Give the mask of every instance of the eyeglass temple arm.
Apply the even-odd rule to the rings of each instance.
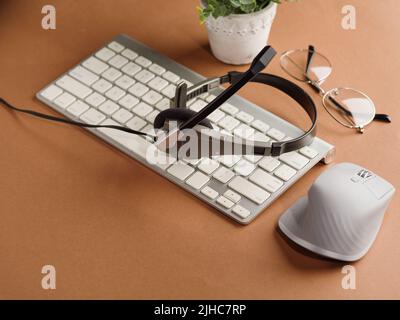
[[[378,121],[383,122],[390,123],[392,122],[391,119],[390,115],[386,114],[376,114],[374,118],[374,121]]]
[[[308,77],[309,69],[313,59],[315,53],[315,49],[313,45],[309,45],[308,51],[308,55],[307,60],[305,72],[306,76]]]

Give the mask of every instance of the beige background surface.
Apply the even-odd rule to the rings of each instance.
[[[249,226],[241,228],[186,192],[82,130],[17,115],[1,108],[0,113],[0,298],[289,298],[400,298],[400,253],[399,194],[394,197],[381,230],[369,254],[357,264],[357,289],[349,292],[341,288],[341,263],[323,260],[307,254],[285,241],[277,230],[277,221],[281,213],[306,192],[316,177],[328,168],[322,164],[313,169]],[[39,111],[54,112],[33,98],[37,91],[118,33],[126,33],[205,76],[219,75],[233,68],[217,61],[210,53],[205,29],[199,25],[194,8],[198,0],[150,1],[128,0],[52,0],[3,0],[0,4],[0,94],[20,106],[30,106]],[[312,43],[332,60],[334,71],[325,86],[349,85],[365,91],[373,98],[379,111],[392,114],[392,125],[373,123],[363,136],[340,127],[327,114],[320,104],[319,136],[337,146],[336,162],[348,161],[360,164],[380,174],[399,188],[400,176],[400,118],[399,63],[400,5],[398,0],[303,0],[298,3],[281,5],[269,42],[279,51],[303,47]],[[258,86],[250,86],[243,91],[243,95],[289,120],[295,120],[303,114],[288,108],[277,93]],[[50,2],[57,7],[57,31],[41,30],[41,7]],[[357,31],[346,31],[341,28],[341,7],[352,3],[357,9]],[[41,267],[47,264],[55,265],[57,272],[57,289],[52,291],[41,290]],[[283,75],[276,58],[268,71]],[[317,102],[317,96],[307,88]]]

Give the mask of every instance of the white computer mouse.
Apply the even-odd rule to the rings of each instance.
[[[374,241],[382,223],[385,212],[396,189],[390,183],[372,172],[360,166],[349,163],[341,163],[332,167],[319,176],[310,189],[307,196],[300,199],[280,217],[279,227],[285,235],[298,244],[313,252],[323,256],[344,261],[356,261],[365,255]]]

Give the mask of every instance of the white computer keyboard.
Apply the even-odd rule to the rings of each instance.
[[[170,99],[174,97],[176,86],[180,81],[186,81],[189,86],[205,78],[140,43],[124,35],[119,35],[38,93],[37,98],[69,118],[93,124],[106,124],[123,125],[135,130],[152,132],[154,119],[159,112],[169,107]],[[151,143],[142,137],[111,129],[88,129],[106,141],[203,200],[226,215],[243,224],[249,223],[276,199],[290,186],[322,159],[332,156],[333,146],[320,139],[316,138],[311,146],[303,148],[297,152],[283,154],[279,158],[255,156],[228,156],[216,158],[155,164],[146,161],[146,153]],[[234,96],[218,110],[208,116],[215,128],[233,133],[246,132],[258,140],[277,141],[300,135],[302,131],[284,120],[238,96]],[[223,89],[217,88],[214,94],[206,94],[188,103],[191,110],[199,111]]]

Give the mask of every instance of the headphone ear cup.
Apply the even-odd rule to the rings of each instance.
[[[177,108],[170,108],[160,112],[156,117],[154,121],[154,127],[155,129],[159,129],[163,128],[166,121],[176,121],[181,123],[186,121],[193,117],[193,116],[198,113],[194,111],[189,109]],[[204,119],[198,124],[212,129],[213,129],[213,127],[209,119]]]

